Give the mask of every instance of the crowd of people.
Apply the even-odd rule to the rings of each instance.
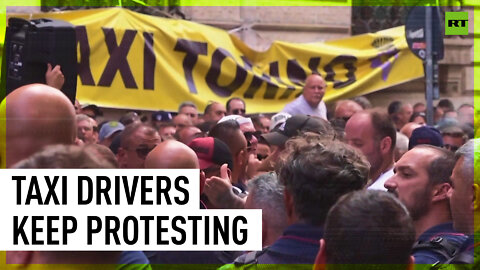
[[[130,111],[119,119],[111,119],[98,123],[99,108],[91,104],[71,103],[61,91],[44,84],[25,85],[11,92],[2,103],[6,118],[6,152],[0,156],[3,165],[8,168],[192,168],[200,170],[201,209],[262,209],[262,251],[238,252],[215,251],[143,252],[80,252],[76,254],[49,252],[11,252],[7,261],[20,264],[81,262],[106,263],[118,262],[121,267],[148,269],[157,265],[208,265],[223,269],[261,267],[316,269],[410,269],[413,265],[425,268],[475,263],[472,269],[479,267],[474,237],[480,230],[480,178],[474,174],[480,142],[474,139],[474,106],[465,104],[456,109],[448,99],[440,100],[435,109],[435,126],[426,126],[425,105],[420,102],[413,105],[396,100],[386,108],[373,108],[365,97],[337,101],[334,110],[328,112],[323,100],[326,84],[320,74],[311,74],[306,78],[302,95],[284,107],[283,111],[273,115],[248,114],[246,103],[240,98],[232,98],[225,104],[210,101],[201,115],[193,102],[183,102],[176,113],[161,111],[152,113],[149,119]]]

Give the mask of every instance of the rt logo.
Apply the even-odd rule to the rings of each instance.
[[[468,35],[468,12],[446,12],[445,15],[445,35]]]

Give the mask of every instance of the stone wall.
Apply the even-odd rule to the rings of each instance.
[[[221,28],[231,32],[239,37],[253,49],[261,51],[268,49],[272,41],[279,40],[283,41],[304,43],[309,42],[317,42],[350,36],[351,7],[248,7],[182,7],[181,10],[185,14],[187,19],[197,22]]]

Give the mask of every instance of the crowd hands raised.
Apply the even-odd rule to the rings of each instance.
[[[232,97],[225,105],[218,102],[210,102],[200,117],[196,104],[189,102],[181,103],[177,114],[160,110],[142,118],[135,112],[129,112],[117,120],[110,119],[98,123],[101,112],[97,105],[72,103],[59,91],[63,82],[58,69],[50,66],[47,71],[47,85],[35,84],[20,87],[7,96],[0,108],[6,112],[6,152],[0,158],[6,168],[200,168],[201,209],[262,209],[262,251],[228,252],[223,251],[141,252],[10,252],[6,262],[25,264],[50,263],[118,263],[117,268],[147,269],[154,267],[170,269],[177,265],[228,269],[232,268],[371,269],[437,269],[442,268],[479,269],[475,236],[480,230],[480,178],[474,174],[474,155],[478,154],[479,141],[472,139],[475,132],[473,106],[465,104],[456,109],[449,100],[441,100],[435,110],[435,126],[426,126],[424,103],[411,104],[394,101],[386,108],[373,108],[365,97],[339,101],[329,114],[324,103],[325,81],[317,74],[308,75],[302,95],[275,115],[249,115],[244,100]]]

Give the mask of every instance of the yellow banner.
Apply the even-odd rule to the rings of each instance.
[[[275,41],[267,52],[255,52],[237,38],[223,30],[189,21],[161,18],[140,14],[121,8],[111,8],[55,13],[40,13],[28,18],[50,18],[68,21],[76,26],[79,69],[77,88],[77,98],[83,103],[92,103],[107,107],[136,109],[176,111],[180,103],[187,100],[194,101],[202,111],[210,100],[224,102],[232,97],[241,97],[246,101],[249,113],[277,112],[301,93],[304,80],[309,73],[318,72],[327,80],[327,89],[324,101],[330,101],[362,95],[423,76],[422,62],[410,52],[404,37],[404,27],[398,27],[371,34],[367,34],[329,42],[302,44]]]

